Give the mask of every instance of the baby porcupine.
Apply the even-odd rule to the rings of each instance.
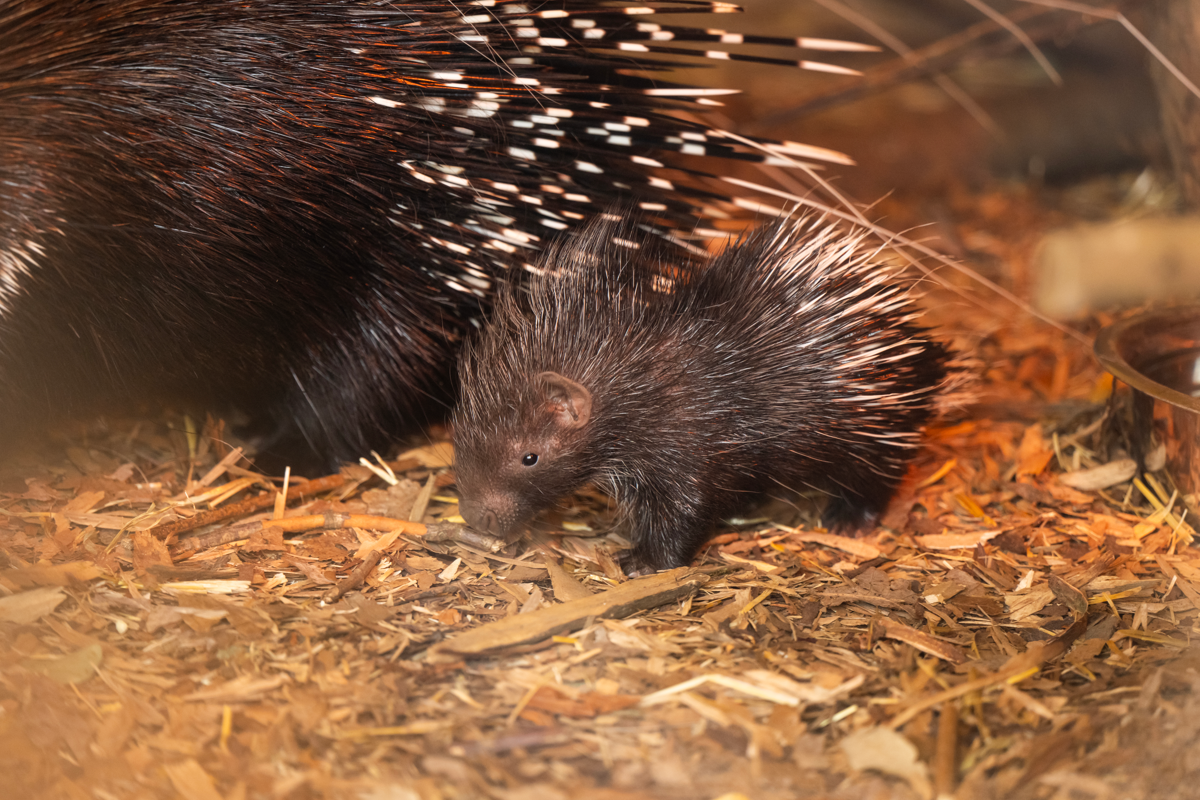
[[[668,279],[649,265],[662,262],[657,239],[617,214],[545,255],[542,274],[522,289],[502,292],[482,334],[464,348],[460,361],[461,398],[453,423],[462,516],[476,528],[504,536],[572,490],[592,481],[611,492],[628,519],[633,546],[624,564],[633,573],[687,565],[719,521],[770,488],[818,488],[831,495],[824,517],[829,526],[858,528],[877,520],[904,474],[948,377],[948,351],[919,324],[908,284],[874,259],[862,238],[812,218],[780,221],[758,229],[711,260]]]
[[[722,173],[722,159],[837,158],[827,150],[779,144],[766,156],[722,131],[671,115],[675,109],[701,110],[727,91],[676,85],[634,59],[653,52],[780,63],[785,68],[829,66],[762,55],[768,45],[844,50],[873,49],[821,40],[745,36],[668,24],[672,14],[737,11],[725,2],[574,0],[498,2],[491,0],[329,0],[24,0],[0,4],[0,448],[49,417],[123,407],[137,397],[163,398],[200,411],[238,408],[251,415],[274,468],[323,469],[390,444],[449,409],[458,342],[500,282],[519,281],[536,253],[617,201],[642,204],[661,227],[688,231],[723,212],[721,193],[697,179]],[[750,53],[721,54],[728,43],[749,44]],[[664,155],[686,170],[665,171]]]

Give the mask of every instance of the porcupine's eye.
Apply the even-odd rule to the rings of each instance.
[[[521,462],[525,467],[532,467],[538,463],[538,455],[535,453],[527,453],[522,457]]]

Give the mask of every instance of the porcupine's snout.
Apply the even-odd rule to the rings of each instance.
[[[499,525],[498,518],[494,511],[478,503],[471,502],[464,499],[460,501],[459,507],[460,513],[468,525],[482,532],[497,534]]]
[[[501,497],[486,496],[476,499],[461,499],[459,506],[459,512],[469,526],[481,532],[506,539],[511,535],[518,522],[516,511],[512,504]]]

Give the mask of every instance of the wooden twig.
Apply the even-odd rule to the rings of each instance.
[[[398,531],[412,535],[424,535],[428,529],[425,524],[377,516],[330,512],[319,515],[307,515],[289,518],[264,520],[232,526],[200,536],[188,537],[171,550],[172,560],[176,561],[188,558],[201,550],[249,538],[254,533],[270,528],[276,528],[285,533],[296,533],[323,528],[347,528],[352,527],[389,532]]]
[[[348,592],[360,586],[379,562],[383,554],[380,550],[373,550],[368,553],[360,564],[354,568],[348,576],[327,593],[324,598],[325,602],[334,602],[340,599]]]
[[[939,713],[935,751],[932,767],[935,796],[939,798],[947,798],[952,797],[957,786],[958,758],[958,710],[954,700],[943,703]]]
[[[388,532],[397,530],[414,535],[424,535],[427,529],[425,524],[411,521],[371,515],[349,514],[342,512],[328,512],[324,514],[309,515],[280,519],[265,520],[261,522],[262,527],[276,527],[287,533],[294,533],[323,528],[348,528],[353,527]]]
[[[275,502],[277,493],[264,492],[245,500],[195,514],[191,517],[162,524],[150,529],[155,536],[169,543],[177,539],[179,535],[198,528],[243,516],[247,516],[263,509],[271,507]],[[287,502],[327,491],[343,485],[346,479],[342,474],[335,474],[293,485],[287,491]]]

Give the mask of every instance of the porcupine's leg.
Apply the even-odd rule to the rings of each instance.
[[[679,487],[655,486],[642,485],[635,493],[617,498],[621,505],[629,511],[630,537],[634,547],[621,555],[621,565],[628,575],[634,576],[689,565],[711,533],[714,521],[720,516],[713,498],[684,497]]]
[[[268,474],[281,475],[285,467],[306,475],[335,471],[340,463],[351,462],[374,451],[386,452],[399,438],[445,418],[452,399],[451,382],[443,375],[453,362],[449,355],[440,369],[437,364],[419,364],[394,367],[386,380],[362,366],[352,365],[335,373],[308,374],[298,377],[280,402],[265,411],[261,436],[254,459],[256,466]],[[390,389],[388,398],[380,394]]]
[[[397,438],[445,418],[453,398],[455,356],[452,321],[423,321],[418,307],[408,307],[395,292],[366,309],[355,309],[348,315],[332,314],[322,320],[322,337],[304,347],[303,354],[282,378],[281,400],[268,412],[275,427],[261,444],[255,464],[274,474],[291,465],[293,470],[336,469],[337,465],[395,445]]]
[[[822,514],[822,522],[829,530],[852,535],[869,533],[883,516],[905,477],[917,451],[914,446],[905,446],[847,453],[847,457],[835,461],[823,487],[831,496]],[[909,384],[912,389],[935,386],[943,379],[942,359],[947,355],[940,345],[932,344],[928,363],[919,365],[930,373]],[[925,407],[916,407],[894,421],[894,432],[907,432],[911,434],[910,442],[915,444],[916,434],[928,420],[931,411]]]
[[[865,534],[874,528],[885,511],[893,496],[902,476],[886,476],[871,474],[840,481],[834,489],[822,513],[822,524],[831,531],[844,534]]]

